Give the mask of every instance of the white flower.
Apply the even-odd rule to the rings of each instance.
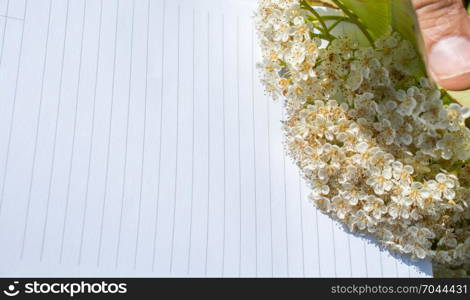
[[[293,19],[294,28],[293,26],[292,30],[292,34],[294,38],[301,41],[310,39],[310,33],[312,29],[312,28],[310,23],[306,23],[303,17],[299,16],[298,16]]]
[[[369,121],[374,121],[376,117],[377,111],[377,103],[373,99],[374,95],[371,93],[364,93],[356,96],[353,100],[353,107],[348,113],[355,118],[359,119],[361,118],[365,119]]]
[[[458,242],[454,234],[449,231],[447,231],[445,235],[439,240],[438,244],[443,245],[450,248],[455,248],[458,244]]]
[[[392,125],[390,121],[386,119],[382,119],[379,123],[374,123],[374,128],[379,132],[380,132],[377,138],[378,138],[380,142],[386,145],[390,145],[394,143],[395,141],[396,136],[396,132]]]
[[[427,79],[415,77],[419,62],[415,49],[396,32],[375,40],[375,47],[361,46],[351,37],[336,36],[331,43],[313,36],[319,33],[313,28],[315,16],[300,6],[300,0],[259,0],[260,5],[255,18],[263,57],[259,66],[266,91],[273,98],[283,100],[287,119],[283,123],[286,150],[298,165],[311,189],[310,199],[319,209],[346,224],[353,230],[372,235],[390,249],[409,254],[414,258],[430,257],[437,262],[461,267],[470,266],[470,176],[466,168],[470,163],[470,129],[466,128],[464,120],[470,116],[470,109],[455,104],[445,105],[439,89]]]
[[[411,186],[407,195],[406,195],[409,200],[409,204],[410,203],[417,205],[422,209],[425,209],[425,199],[429,198],[431,196],[431,192],[427,187],[425,188],[422,183],[418,182],[412,182]]]
[[[274,24],[274,41],[278,41],[285,42],[288,40],[290,35],[291,29],[288,23],[286,22],[281,22]]]
[[[454,150],[458,144],[459,140],[458,142],[457,136],[451,133],[446,133],[442,139],[438,141],[436,145],[438,150],[441,150],[441,155],[443,159],[450,160],[454,154]]]
[[[313,195],[318,196],[326,196],[329,194],[330,190],[329,186],[324,183],[321,181],[316,181],[312,188]]]
[[[382,195],[386,192],[390,191],[393,187],[392,178],[392,170],[390,166],[385,166],[384,168],[372,167],[370,171],[370,176],[366,183],[374,188],[374,192],[378,195]]]
[[[364,78],[368,76],[369,70],[367,67],[363,67],[360,63],[359,61],[352,61],[350,65],[350,70],[346,84],[351,90],[351,91],[355,91],[358,90],[362,83],[364,79]]]
[[[407,75],[412,74],[414,64],[416,56],[416,52],[410,42],[406,40],[402,40],[398,47],[392,53],[392,65],[398,70],[402,72]]]
[[[325,137],[329,140],[333,140],[334,138],[334,127],[332,122],[328,120],[325,116],[321,115],[317,115],[315,120],[312,124],[312,128],[313,132],[315,132],[318,137]]]
[[[417,245],[412,249],[413,253],[417,258],[422,259],[426,258],[426,250],[425,250],[419,245]]]
[[[375,41],[375,45],[378,51],[379,50],[387,50],[392,49],[398,46],[399,40],[396,36],[392,35],[393,36],[387,36],[380,38]]]
[[[348,203],[345,199],[339,196],[336,196],[332,198],[332,206],[334,209],[336,213],[336,216],[340,219],[344,219],[349,212],[350,210]]]
[[[330,211],[331,207],[331,203],[329,199],[325,197],[320,197],[318,198],[314,198],[312,199],[316,207],[320,209],[321,211],[326,212],[326,213]]]
[[[341,56],[342,58],[346,60],[351,58],[353,54],[354,50],[356,50],[358,46],[358,43],[352,40],[350,36],[344,36],[340,38],[333,40],[330,45],[330,50],[331,52]]]
[[[450,131],[457,131],[461,125],[470,115],[470,108],[464,107],[461,106],[455,103],[451,103],[447,108],[448,114],[447,114],[449,122],[449,126],[448,127]]]
[[[420,116],[421,119],[425,121],[427,125],[432,129],[445,129],[447,125],[447,113],[443,106],[441,99],[437,98],[438,99],[429,99],[423,102],[422,107],[423,112]]]
[[[347,182],[342,185],[342,188],[340,192],[340,196],[348,202],[348,204],[354,206],[358,204],[360,200],[367,198],[367,194],[355,187],[357,186]]]
[[[387,213],[387,208],[384,204],[384,201],[380,198],[373,196],[368,196],[365,200],[363,207],[364,211],[368,213],[371,213],[374,218],[378,220],[386,213]]]
[[[451,177],[446,175],[442,173],[440,173],[435,176],[436,181],[430,181],[428,185],[432,190],[438,191],[439,197],[443,196],[445,199],[450,200],[454,199],[456,194],[454,189],[455,185],[454,181]]]
[[[388,206],[388,214],[394,219],[400,218],[404,219],[408,219],[410,216],[410,211],[409,206],[406,205],[402,203],[392,203],[392,204]]]
[[[419,147],[421,152],[434,158],[434,157],[438,156],[436,154],[437,147],[436,147],[439,140],[439,136],[434,132],[426,132],[420,134],[417,139],[416,144]]]
[[[401,126],[404,121],[403,118],[397,111],[398,103],[392,100],[388,100],[378,104],[377,109],[377,114],[381,116],[381,120],[383,118],[389,120],[394,128],[397,128]]]
[[[402,91],[398,91],[397,93],[397,97],[400,102],[401,102],[398,107],[397,111],[400,115],[405,116],[410,116],[412,115],[414,110],[417,106],[417,102],[414,97],[414,92],[411,88],[404,96],[404,92]]]
[[[408,122],[404,122],[400,127],[396,129],[397,141],[397,143],[403,145],[408,146],[412,144],[414,139],[413,138],[414,130],[413,126],[409,123]]]
[[[355,231],[356,228],[360,230],[365,230],[369,225],[373,225],[375,221],[363,210],[359,210],[353,215],[349,218],[349,227],[351,231]]]
[[[381,148],[377,147],[375,147],[370,151],[371,153],[369,161],[372,166],[378,167],[382,167],[394,161],[394,156],[389,153],[384,152]]]
[[[298,69],[300,64],[305,60],[306,50],[302,44],[300,43],[295,43],[292,47],[288,54],[286,56],[286,62],[293,66],[296,69]]]
[[[414,171],[413,167],[408,165],[403,165],[400,161],[396,161],[392,163],[392,169],[393,178],[398,181],[401,181],[409,185],[412,183],[412,175]]]

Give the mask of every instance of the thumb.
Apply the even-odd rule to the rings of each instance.
[[[431,75],[436,80],[438,84],[447,89],[454,90],[462,90],[470,88],[470,19],[466,11],[462,0],[412,0],[418,16],[420,26],[424,39],[427,54],[428,68]]]

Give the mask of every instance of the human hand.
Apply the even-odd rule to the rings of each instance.
[[[425,44],[429,72],[439,85],[450,90],[464,90],[470,88],[470,19],[464,5],[462,0],[413,0],[418,17]]]

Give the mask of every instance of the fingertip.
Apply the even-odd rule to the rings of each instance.
[[[447,90],[456,91],[461,91],[470,89],[470,71],[469,73],[460,75],[452,78],[445,78],[445,79],[437,77],[433,74],[431,74],[434,79],[437,83],[438,85]]]
[[[452,90],[462,90],[470,88],[470,39],[462,36],[452,36],[443,38],[433,45],[428,56],[428,64],[429,70],[433,78],[444,88]]]

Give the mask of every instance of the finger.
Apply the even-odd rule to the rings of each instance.
[[[470,88],[470,19],[466,11],[462,0],[412,0],[416,9],[427,52],[428,69],[431,75],[442,87],[452,90],[462,90]]]

